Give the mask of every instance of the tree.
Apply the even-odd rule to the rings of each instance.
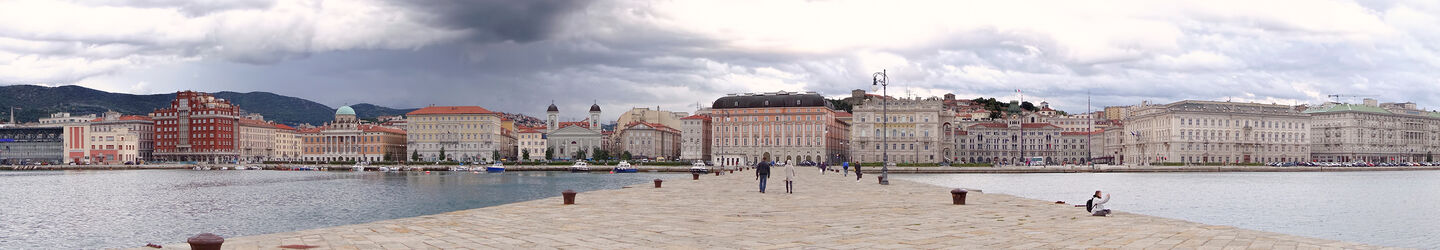
[[[529,150],[523,150],[522,153],[522,159],[526,160],[530,160],[530,155]]]
[[[419,161],[421,160],[421,156],[418,152],[418,150],[412,150],[412,161]]]
[[[554,159],[554,148],[552,147],[547,147],[544,157],[547,160]]]
[[[1028,111],[1037,111],[1038,109],[1036,106],[1029,102],[1024,102],[1020,104],[1021,109]]]
[[[611,156],[609,151],[598,148],[595,148],[593,152],[593,157],[597,160],[610,160]]]
[[[586,150],[582,150],[584,149],[580,150],[577,150],[575,154],[575,159],[577,160],[581,160],[586,159]]]
[[[853,106],[848,103],[847,103],[840,99],[827,99],[828,102],[833,106],[834,106],[836,110],[842,110],[848,112],[852,112],[853,110]]]
[[[501,159],[500,154],[498,150],[492,150],[491,160],[494,161],[500,161]]]
[[[446,153],[445,148],[442,147],[439,151],[439,161],[448,161],[448,157]]]
[[[631,160],[632,158],[632,154],[628,151],[623,151],[621,155],[621,159],[626,160]]]

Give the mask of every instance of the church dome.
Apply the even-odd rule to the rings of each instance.
[[[589,112],[600,112],[601,110],[600,106],[597,105],[599,104],[593,104],[590,108]]]
[[[342,106],[336,111],[336,115],[356,115],[355,111],[350,107],[348,106]]]
[[[556,105],[552,104],[547,108],[547,112],[558,112],[558,108]]]

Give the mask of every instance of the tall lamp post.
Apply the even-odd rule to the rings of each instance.
[[[889,163],[888,158],[888,119],[888,79],[887,70],[882,70],[882,72],[877,72],[872,75],[872,86],[878,85],[882,87],[882,94],[881,98],[882,110],[882,169],[880,185],[889,185],[888,172],[888,167]]]

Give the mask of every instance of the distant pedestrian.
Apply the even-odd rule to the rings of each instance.
[[[849,164],[847,160],[846,162],[842,162],[843,174],[843,176],[848,177],[849,169]]]
[[[827,165],[822,162],[821,163],[817,163],[817,167],[821,170],[822,175],[826,174],[825,173],[828,169]]]
[[[771,164],[769,158],[767,157],[761,161],[757,164],[756,169],[756,178],[759,182],[759,189],[760,193],[765,193],[766,183],[769,177]]]
[[[793,194],[793,184],[795,180],[796,176],[795,168],[791,165],[785,165],[785,173],[786,175],[785,180],[786,192]]]
[[[857,182],[861,181],[863,173],[861,169],[861,168],[863,164],[862,163],[858,163],[856,164],[855,165],[855,172],[857,176]]]
[[[1109,202],[1110,197],[1108,194],[1104,194],[1102,199],[1102,191],[1097,190],[1091,198],[1091,199],[1087,201],[1087,211],[1092,213],[1093,216],[1105,216],[1111,213],[1111,210],[1105,207],[1105,204]]]

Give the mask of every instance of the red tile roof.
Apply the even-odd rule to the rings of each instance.
[[[279,129],[286,130],[296,131],[297,129],[293,127],[282,124],[278,124],[277,122],[277,124],[273,124],[275,128]]]
[[[1059,127],[1049,123],[1026,123],[1021,125],[1024,128],[1061,128]]]
[[[973,125],[969,126],[969,128],[987,127],[988,128],[1005,128],[1009,126],[1003,123],[980,123]]]
[[[848,112],[839,112],[835,113],[835,115],[837,118],[846,117],[853,117],[853,114]]]
[[[693,115],[686,117],[680,119],[685,120],[689,120],[696,119],[705,120],[709,120],[711,119],[709,115],[705,114],[696,114],[698,115]]]
[[[421,115],[444,114],[493,114],[493,112],[478,106],[430,106],[407,113],[407,115]]]
[[[577,126],[585,128],[589,128],[589,122],[585,122],[581,121],[583,122],[560,122],[557,129],[560,128],[564,128],[570,126]]]

